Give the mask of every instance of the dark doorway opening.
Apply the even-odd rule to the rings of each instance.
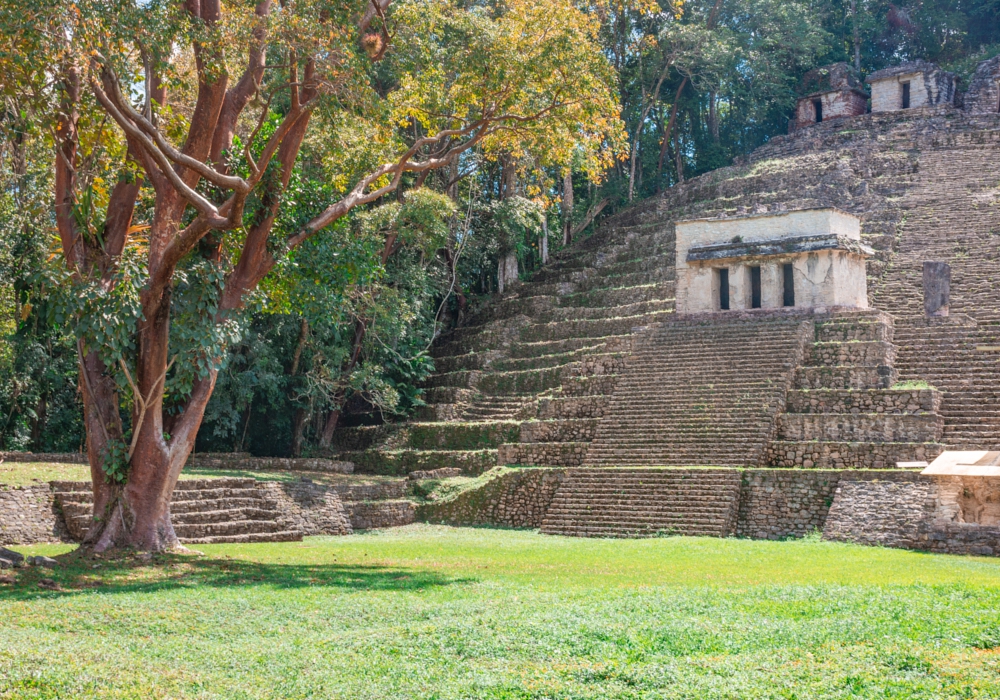
[[[730,310],[729,270],[726,268],[718,269],[719,283],[719,301],[721,310]]]
[[[910,108],[910,83],[905,81],[902,85],[902,108],[906,109]]]
[[[761,308],[761,268],[758,266],[752,266],[750,269],[751,291],[751,308]]]
[[[818,123],[823,121],[823,116],[822,101],[818,99],[813,101],[815,120]]]
[[[794,282],[794,275],[793,266],[790,262],[783,264],[783,306],[788,307],[795,307]]]

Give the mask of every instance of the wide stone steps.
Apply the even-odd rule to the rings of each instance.
[[[171,504],[171,522],[180,541],[186,544],[203,544],[229,542],[257,542],[298,541],[302,539],[302,532],[290,528],[281,521],[281,514],[276,503],[269,498],[253,479],[222,478],[216,479],[181,480],[176,486]],[[78,540],[84,537],[92,522],[93,497],[88,483],[58,482],[54,486],[56,500],[62,511],[70,534]]]
[[[679,321],[658,326],[629,359],[586,456],[585,465],[663,465],[686,464],[741,465],[755,463],[763,449],[782,396],[788,385],[796,357],[801,357],[804,339],[802,322],[763,317],[754,321]]]
[[[598,337],[572,338],[553,341],[517,342],[512,344],[509,350],[509,358],[525,358],[549,356],[583,350],[608,349],[615,348],[623,349],[629,347],[631,333],[627,334]]]
[[[725,536],[731,533],[734,526],[740,486],[740,473],[735,470],[605,469],[570,469],[555,495],[541,527],[543,534],[602,537],[635,537],[672,535]]]

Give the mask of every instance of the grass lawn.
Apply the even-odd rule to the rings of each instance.
[[[301,543],[203,546],[205,556],[169,556],[156,563],[93,560],[69,553],[58,570],[20,570],[14,583],[0,585],[0,698],[27,698],[997,698],[1000,693],[1000,561],[867,548],[809,540],[784,542],[682,538],[616,541],[546,537],[530,532],[417,525],[343,538],[311,538]],[[37,546],[21,551],[54,555],[71,551],[68,546]],[[50,576],[62,590],[42,590],[37,583]]]

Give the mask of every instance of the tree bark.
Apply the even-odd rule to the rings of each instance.
[[[573,191],[572,172],[568,167],[564,175],[563,184],[562,210],[563,226],[563,246],[569,246],[572,241],[572,213],[574,204],[573,199]]]
[[[304,440],[304,433],[308,418],[308,413],[305,408],[297,407],[293,418],[291,450],[293,457],[300,457]],[[294,383],[294,379],[298,374],[302,355],[309,335],[309,325],[307,319],[303,318],[300,321],[300,330],[289,371],[290,383]]]

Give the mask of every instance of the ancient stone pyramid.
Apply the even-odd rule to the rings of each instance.
[[[741,163],[700,176],[606,220],[595,234],[566,250],[526,283],[508,292],[468,325],[442,338],[433,348],[437,373],[425,384],[427,405],[411,422],[339,430],[335,449],[362,471],[392,474],[454,465],[474,474],[498,464],[585,466],[681,465],[888,468],[900,461],[931,458],[947,445],[994,449],[1000,446],[1000,314],[997,309],[1000,243],[1000,115],[969,115],[948,106],[828,121],[772,140]],[[674,222],[688,218],[833,206],[861,217],[864,241],[878,253],[868,262],[870,310],[848,313],[715,315],[681,318],[674,313]],[[952,265],[951,317],[931,323],[922,316],[922,263],[931,259]]]

